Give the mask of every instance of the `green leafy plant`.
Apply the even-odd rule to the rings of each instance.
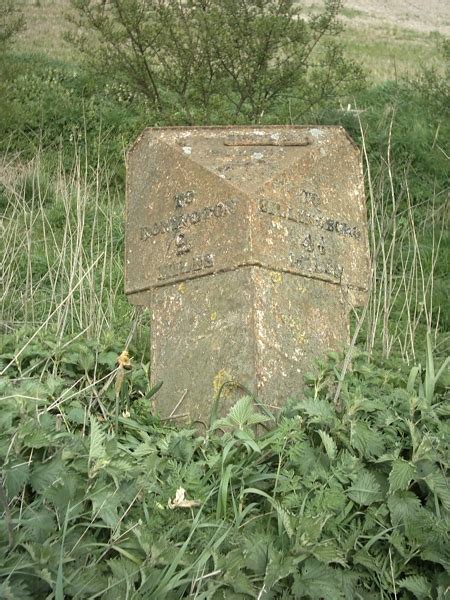
[[[130,90],[140,92],[148,99],[161,118],[191,123],[208,122],[259,122],[281,102],[290,101],[294,114],[300,114],[338,94],[357,89],[362,83],[362,71],[355,63],[344,58],[342,47],[335,41],[342,28],[337,20],[342,0],[328,0],[320,12],[305,18],[300,4],[289,0],[263,2],[256,0],[207,1],[203,0],[142,2],[135,0],[114,0],[105,4],[86,0],[71,0],[78,13],[77,24],[82,35],[71,37],[97,66],[105,66],[123,78]]]
[[[88,347],[95,360],[86,364],[86,349],[69,344],[43,376],[39,359],[42,347],[36,342],[1,382],[0,455],[1,464],[0,591],[5,598],[101,598],[196,597],[205,599],[288,598],[444,598],[448,584],[447,528],[449,523],[450,495],[448,489],[448,409],[443,369],[437,370],[429,403],[413,370],[391,371],[357,353],[342,387],[339,411],[333,401],[342,359],[335,353],[310,382],[304,402],[287,404],[276,421],[260,414],[251,398],[245,397],[203,437],[193,430],[164,427],[150,412],[151,391],[147,387],[145,371],[136,366],[128,372],[116,430],[116,394],[112,382],[105,391],[105,376],[114,376],[119,349]],[[9,338],[0,359],[8,362],[14,341]],[[258,436],[253,428],[265,422],[270,429]]]

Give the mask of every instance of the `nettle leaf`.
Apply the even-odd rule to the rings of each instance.
[[[118,491],[113,491],[107,486],[100,483],[90,496],[92,503],[92,510],[93,516],[98,517],[109,527],[113,528],[117,525],[119,517],[118,516],[118,509],[121,503],[121,497]]]
[[[11,580],[7,580],[0,584],[0,598],[3,600],[33,600],[35,597],[34,593],[30,592],[29,588],[25,582],[15,580],[13,577]]]
[[[107,351],[109,352],[102,352],[98,354],[97,358],[97,362],[102,365],[109,367],[112,370],[116,367],[117,363],[118,354],[117,353],[112,351]]]
[[[313,548],[312,553],[315,558],[321,562],[329,564],[330,563],[338,563],[346,567],[345,555],[341,548],[332,540],[325,540],[317,545]]]
[[[253,404],[253,400],[250,396],[246,396],[239,399],[237,403],[233,406],[226,417],[214,422],[214,428],[225,427],[229,427],[237,429],[242,429],[268,421],[269,417],[262,415],[255,410]]]
[[[30,507],[28,507],[24,512],[21,523],[28,538],[33,540],[39,543],[43,543],[53,535],[57,529],[53,512],[46,508],[35,510]]]
[[[347,450],[344,450],[340,452],[338,460],[336,465],[334,466],[333,471],[337,479],[342,483],[346,483],[358,473],[361,467],[361,463],[359,459]]]
[[[349,498],[358,504],[363,505],[369,505],[379,499],[380,493],[380,487],[373,474],[367,471],[363,471],[360,475],[358,475],[352,486],[346,491]]]
[[[237,594],[244,594],[248,596],[254,597],[255,590],[248,576],[241,570],[235,567],[233,570],[227,570],[224,575],[224,580],[233,590]],[[241,595],[236,597],[242,597]]]
[[[311,558],[306,560],[300,575],[294,575],[294,583],[292,587],[292,591],[296,598],[310,598],[313,600],[321,600],[324,598],[333,599],[345,598],[341,586],[341,582],[335,570],[314,559]]]
[[[391,471],[389,475],[389,491],[391,494],[399,490],[408,490],[411,480],[413,480],[416,474],[415,466],[400,458],[393,461]]]
[[[64,379],[60,377],[51,374],[47,376],[45,381],[49,394],[53,397],[60,392],[61,392],[64,387],[65,383]]]
[[[373,556],[369,553],[367,549],[363,548],[356,551],[353,557],[353,563],[358,564],[363,566],[370,571],[379,572],[382,570],[382,566],[381,562],[378,558]]]
[[[399,586],[413,593],[415,597],[419,600],[431,598],[431,584],[426,577],[418,575],[413,575],[403,579],[399,581]]]
[[[72,402],[70,407],[66,414],[66,417],[69,422],[81,425],[85,423],[86,419],[86,409],[78,402]]]
[[[291,556],[287,556],[270,546],[269,553],[269,558],[264,579],[264,585],[266,590],[271,590],[276,583],[289,576],[297,571],[297,561]]]
[[[112,573],[115,580],[117,581],[122,580],[128,582],[135,582],[139,574],[136,568],[136,563],[126,558],[121,557],[120,559],[115,558],[107,561],[108,566]]]
[[[342,486],[338,482],[334,481],[324,488],[320,495],[316,496],[320,502],[320,508],[327,512],[331,511],[337,513],[341,514],[345,506],[348,501]]]
[[[60,458],[58,457],[43,463],[39,463],[33,467],[32,473],[30,479],[30,483],[37,493],[43,493],[49,487],[64,477],[64,465]]]
[[[398,526],[400,524],[404,524],[416,518],[421,508],[421,503],[419,498],[412,492],[400,492],[388,497],[387,502],[391,517],[391,521],[394,526]]]
[[[258,575],[263,575],[266,569],[269,556],[269,550],[272,544],[270,537],[265,537],[261,535],[261,536],[257,538],[245,539],[243,552],[244,556],[244,564],[249,570]]]
[[[382,434],[371,429],[367,424],[357,421],[359,422],[352,422],[351,427],[350,444],[365,457],[377,457],[383,454],[385,448]]]
[[[424,480],[427,484],[431,491],[438,497],[446,511],[450,511],[450,491],[449,487],[448,482],[444,474],[437,470],[435,470],[424,478]]]
[[[318,432],[322,440],[325,450],[330,461],[334,460],[336,456],[337,450],[336,445],[332,437],[325,431],[319,430]]]
[[[106,435],[95,417],[91,416],[90,419],[90,426],[91,424],[90,433],[89,460],[89,464],[90,466],[94,460],[106,458],[106,451],[104,443],[106,438]]]
[[[307,415],[311,423],[317,423],[321,425],[331,426],[335,420],[335,414],[328,401],[319,399],[306,399],[298,405],[298,411]]]
[[[24,485],[28,482],[30,469],[29,464],[23,460],[17,460],[9,462],[4,468],[6,488],[8,496],[11,499],[15,497],[23,489]]]
[[[43,429],[39,427],[35,427],[34,429],[28,432],[23,436],[23,440],[24,444],[30,448],[34,448],[38,449],[40,448],[44,448],[50,444],[51,440],[51,436]]]
[[[0,431],[9,431],[12,426],[13,419],[17,417],[17,401],[13,399],[5,400],[2,399],[2,409],[0,412]],[[12,392],[9,391],[4,393],[4,396],[11,394]],[[0,389],[0,398],[3,394]],[[7,445],[9,448],[9,439]]]

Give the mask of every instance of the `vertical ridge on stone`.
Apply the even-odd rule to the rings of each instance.
[[[204,420],[218,391],[222,389],[222,411],[226,411],[244,388],[272,407],[301,392],[304,372],[311,370],[317,357],[344,345],[348,336],[348,311],[366,299],[369,275],[367,230],[361,161],[358,151],[342,128],[272,127],[209,127],[146,129],[129,152],[127,164],[126,268],[125,287],[131,302],[152,307],[152,380],[165,382],[156,399],[162,416],[170,416],[182,397],[178,412],[192,420]]]

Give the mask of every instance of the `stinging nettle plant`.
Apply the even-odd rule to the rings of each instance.
[[[160,118],[189,123],[259,121],[281,103],[290,105],[292,118],[297,119],[308,110],[341,93],[354,89],[363,81],[360,67],[345,58],[341,47],[336,39],[343,28],[336,19],[342,4],[341,0],[327,0],[322,11],[305,17],[301,4],[292,0],[155,0],[70,0],[78,15],[72,18],[81,33],[70,37],[97,67],[102,67],[124,79],[131,88],[145,97]]]

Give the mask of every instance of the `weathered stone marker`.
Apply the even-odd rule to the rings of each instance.
[[[126,263],[126,291],[132,303],[152,307],[151,376],[154,383],[164,380],[156,400],[162,417],[187,414],[191,420],[206,420],[214,397],[226,381],[221,398],[222,413],[239,397],[239,383],[271,407],[300,392],[304,373],[311,370],[317,357],[343,346],[348,338],[348,312],[366,300],[369,274],[369,261],[363,181],[359,152],[341,127],[274,127],[188,128],[146,129],[129,152],[127,170]]]

